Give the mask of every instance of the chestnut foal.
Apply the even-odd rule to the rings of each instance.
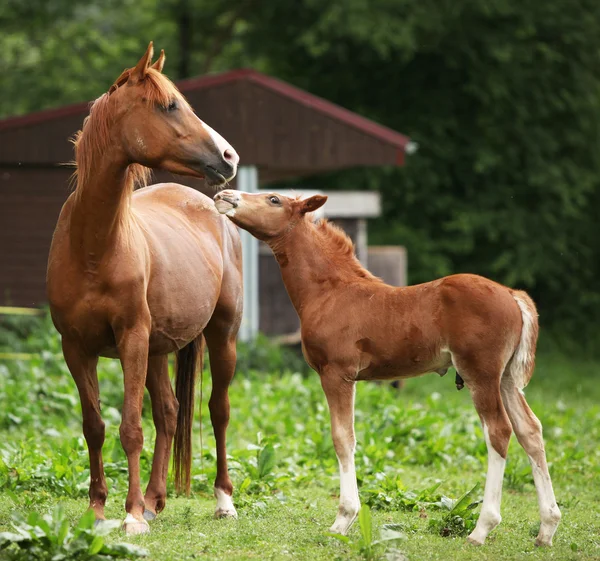
[[[536,308],[527,293],[510,289],[479,276],[465,274],[449,276],[429,283],[400,288],[387,285],[364,269],[355,257],[351,241],[341,230],[325,221],[315,224],[305,215],[325,204],[326,197],[317,195],[305,200],[294,199],[276,194],[251,194],[226,189],[215,196],[216,208],[233,222],[270,246],[280,266],[286,288],[301,321],[302,348],[307,361],[319,374],[330,409],[333,442],[339,460],[341,485],[339,511],[331,531],[345,534],[356,517],[360,507],[354,463],[354,397],[356,380],[387,380],[417,376],[430,372],[444,373],[453,365],[469,389],[481,420],[488,451],[488,470],[481,513],[476,527],[468,539],[475,544],[483,544],[488,534],[499,523],[503,474],[509,441],[513,430],[530,459],[539,501],[541,525],[536,545],[551,545],[560,517],[547,467],[541,425],[529,407],[522,392],[533,372],[538,329]]]
[[[95,101],[76,140],[77,187],[63,207],[55,230],[49,256],[47,284],[52,319],[62,338],[64,358],[79,390],[83,416],[83,430],[90,453],[90,507],[102,521],[107,492],[102,459],[105,425],[101,418],[97,370],[98,356],[119,358],[123,367],[124,393],[120,438],[128,460],[129,480],[124,528],[130,534],[149,532],[147,521],[164,508],[171,445],[175,436],[174,458],[176,486],[189,490],[191,458],[191,428],[194,410],[194,386],[197,363],[201,361],[204,338],[210,353],[213,388],[209,406],[217,445],[216,516],[235,516],[224,440],[229,419],[228,389],[236,365],[236,338],[242,311],[241,243],[236,227],[217,213],[211,199],[188,187],[170,183],[134,190],[135,183],[144,185],[151,167],[202,178],[217,186],[235,176],[239,158],[229,143],[198,118],[174,85],[162,73],[164,53],[152,64],[152,44],[135,67],[124,71],[107,93]],[[144,385],[149,391],[156,430],[156,443],[150,478],[145,496],[140,487],[140,455],[143,444],[141,417]],[[174,396],[169,376],[168,353],[177,352],[176,392]]]

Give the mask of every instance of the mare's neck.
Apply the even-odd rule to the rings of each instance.
[[[84,261],[95,261],[101,258],[107,250],[114,248],[114,241],[121,230],[127,226],[130,215],[130,206],[133,189],[133,184],[129,177],[128,164],[123,154],[115,148],[109,148],[102,153],[92,155],[91,164],[85,172],[79,174],[71,215],[71,238],[76,250],[82,252]]]
[[[274,240],[269,243],[280,266],[283,280],[291,300],[301,320],[305,304],[327,293],[341,282],[349,282],[372,277],[369,273],[362,268],[353,253],[347,254],[320,228],[316,226],[308,220],[304,220],[295,227],[283,238]]]

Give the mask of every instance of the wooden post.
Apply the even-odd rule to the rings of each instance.
[[[257,338],[259,327],[259,284],[258,261],[258,240],[246,231],[240,230],[242,242],[243,262],[243,294],[244,300],[242,321],[239,333],[239,340],[247,342],[252,341]],[[241,166],[238,171],[237,178],[237,186],[239,190],[249,192],[258,192],[258,172],[256,166]]]

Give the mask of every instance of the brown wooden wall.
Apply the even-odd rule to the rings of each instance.
[[[0,168],[0,305],[11,305],[29,307],[40,306],[46,302],[46,292],[45,283],[47,259],[52,236],[60,210],[70,191],[68,184],[72,170],[64,168],[5,168]]]

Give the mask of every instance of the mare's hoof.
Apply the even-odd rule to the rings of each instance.
[[[237,512],[235,509],[227,508],[229,509],[222,508],[218,508],[215,510],[214,517],[216,519],[223,519],[227,518],[236,519],[238,518]]]
[[[548,539],[537,537],[535,541],[535,546],[540,547],[551,547],[552,545],[552,539]]]
[[[142,534],[146,534],[150,532],[150,528],[148,523],[145,519],[139,520],[137,519],[130,514],[128,514],[123,524],[123,529],[128,536],[138,535]]]
[[[144,519],[147,521],[151,521],[155,519],[157,515],[153,512],[147,509],[145,509],[143,515]]]

